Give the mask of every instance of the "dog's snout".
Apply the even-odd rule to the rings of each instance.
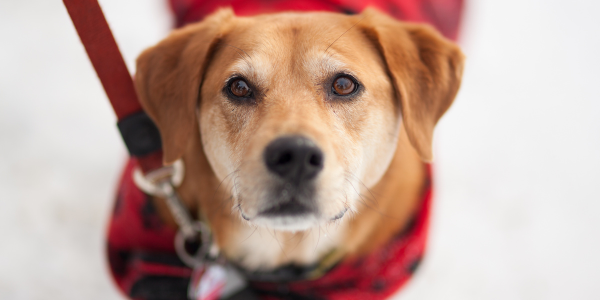
[[[268,170],[282,178],[296,184],[300,184],[315,177],[323,168],[323,163],[324,157],[323,153],[317,145],[311,140],[305,137],[299,136],[288,136],[276,139],[267,146],[264,152],[264,158]]]

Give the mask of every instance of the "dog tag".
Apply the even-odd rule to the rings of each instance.
[[[225,269],[227,280],[226,278],[226,283],[221,292],[221,299],[226,299],[242,290],[247,287],[247,282],[241,273],[230,265],[223,268]]]
[[[231,295],[236,293],[241,290],[246,286],[246,282],[238,272],[232,268],[216,264],[208,264],[194,269],[188,291],[188,298],[195,300],[216,300],[222,298],[226,298]]]
[[[226,283],[226,273],[224,267],[217,265],[204,265],[194,269],[188,291],[188,298],[195,300],[215,300],[219,299],[222,290]]]

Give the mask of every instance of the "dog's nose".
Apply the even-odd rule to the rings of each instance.
[[[268,169],[273,173],[284,179],[296,184],[300,184],[315,177],[323,169],[323,153],[315,143],[306,137],[298,136],[289,136],[278,138],[270,143],[266,148],[264,152],[264,159]]]

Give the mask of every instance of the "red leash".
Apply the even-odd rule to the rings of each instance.
[[[131,155],[137,158],[144,172],[147,173],[152,170],[162,167],[162,156],[160,135],[152,120],[144,113],[136,94],[132,79],[100,6],[97,0],[63,0],[69,14],[97,74],[109,99],[118,120],[118,126],[124,141]]]
[[[106,20],[97,0],[63,0],[66,7],[81,40],[118,118],[120,120],[132,114],[142,110],[136,95],[132,79],[130,75]]]

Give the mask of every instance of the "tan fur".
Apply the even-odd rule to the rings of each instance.
[[[371,9],[357,16],[326,13],[286,13],[244,18],[235,17],[230,10],[222,10],[200,23],[180,29],[156,46],[145,51],[138,60],[137,87],[144,108],[157,124],[161,133],[166,164],[182,156],[187,168],[185,181],[179,192],[189,207],[198,211],[214,230],[218,245],[229,258],[250,269],[270,269],[286,263],[311,264],[333,249],[338,249],[350,255],[365,254],[383,244],[402,229],[417,207],[425,181],[424,160],[431,160],[431,143],[434,126],[452,102],[460,84],[463,56],[458,48],[427,26],[399,22]],[[257,212],[265,203],[265,191],[272,180],[262,160],[262,154],[267,144],[279,136],[299,134],[312,139],[325,153],[324,169],[318,176],[315,198],[320,214],[283,226],[258,217]],[[234,75],[242,75],[257,87],[257,103],[240,105],[228,100],[222,92],[226,81]],[[328,96],[328,80],[340,72],[354,75],[365,89],[352,101],[339,101]],[[345,209],[350,209],[341,220],[329,221]],[[172,222],[163,204],[159,204],[164,218]],[[241,220],[240,213],[250,217],[250,221]]]

